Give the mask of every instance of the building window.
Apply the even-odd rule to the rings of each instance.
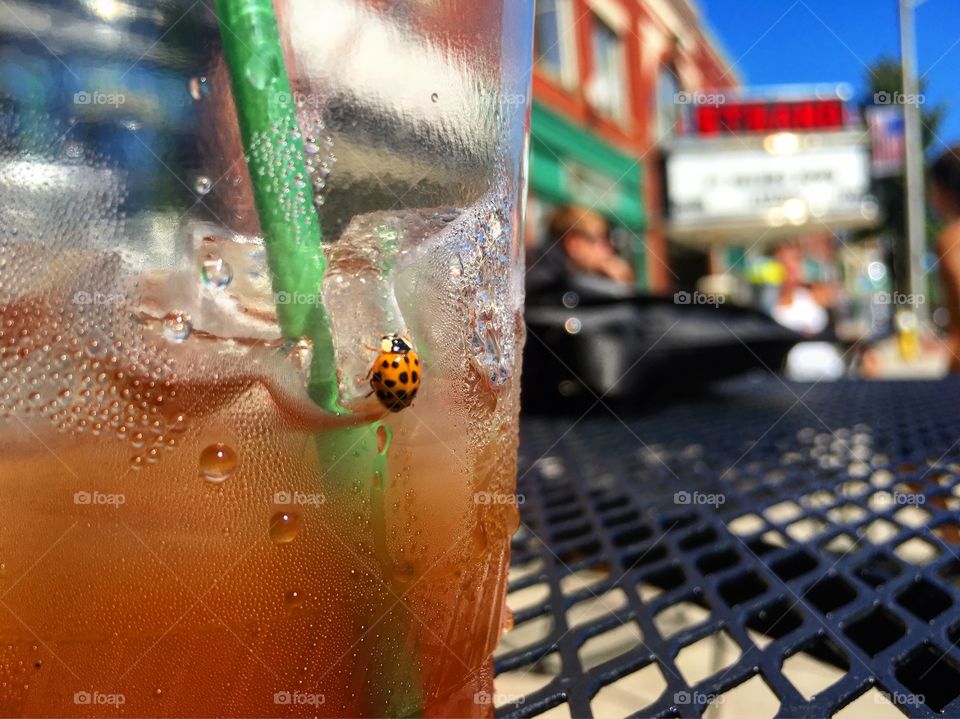
[[[625,125],[628,117],[627,106],[627,91],[623,42],[618,33],[599,18],[594,15],[592,32],[593,46],[593,75],[588,86],[588,100],[600,113]]]
[[[682,132],[686,114],[689,106],[684,103],[690,99],[682,92],[680,82],[675,71],[670,67],[661,66],[657,79],[656,98],[656,135],[652,140],[658,144]]]
[[[544,71],[568,87],[576,83],[575,39],[573,30],[572,5],[571,0],[537,0],[534,33],[534,54],[537,67]]]

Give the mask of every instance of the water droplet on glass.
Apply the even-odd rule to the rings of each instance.
[[[209,177],[202,175],[195,178],[194,187],[195,190],[200,196],[208,194],[212,188],[212,182]]]
[[[438,93],[433,93],[431,96],[431,101],[435,103],[437,103],[439,99]]]
[[[578,318],[572,317],[566,321],[564,325],[566,332],[572,335],[579,333],[582,327],[581,321]]]
[[[199,101],[208,95],[210,90],[209,85],[205,76],[197,76],[190,78],[188,85],[190,94],[195,101]]]
[[[300,516],[296,511],[290,510],[286,510],[275,513],[270,519],[269,532],[271,538],[275,543],[280,544],[288,543],[294,540],[300,530],[302,522]]]
[[[192,329],[189,314],[181,311],[174,311],[167,314],[163,319],[163,333],[166,338],[170,340],[180,342],[186,340],[189,336]]]
[[[305,141],[304,146],[305,152],[310,155],[314,155],[318,153],[320,148],[315,138],[309,136]]]
[[[285,606],[290,610],[296,610],[303,606],[305,599],[301,591],[296,590],[292,590],[285,593],[284,600]]]
[[[199,462],[199,471],[202,478],[212,483],[221,483],[231,476],[235,470],[238,462],[236,453],[233,449],[226,445],[218,443],[207,447],[201,452]]]
[[[411,581],[414,577],[415,571],[413,565],[409,562],[402,562],[402,561],[393,566],[392,576],[394,580],[401,583],[406,583]]]
[[[209,286],[221,289],[225,287],[231,282],[233,275],[231,266],[221,258],[217,257],[212,257],[207,259],[202,263],[201,272],[202,277],[205,283]]]
[[[378,451],[381,455],[385,453],[389,446],[391,435],[390,431],[384,424],[379,424],[376,430],[377,446]]]

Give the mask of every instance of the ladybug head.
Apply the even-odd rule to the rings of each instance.
[[[383,336],[381,342],[381,351],[386,352],[403,354],[412,350],[411,346],[398,334],[394,333],[392,334]]]

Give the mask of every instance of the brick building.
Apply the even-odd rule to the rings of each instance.
[[[708,30],[694,0],[537,0],[535,29],[529,213],[532,242],[543,242],[544,226],[553,206],[574,202],[594,209],[609,218],[620,249],[633,257],[640,287],[656,292],[667,292],[671,285],[670,263],[676,261],[665,237],[661,149],[689,118],[689,94],[738,86],[739,79],[730,62]]]

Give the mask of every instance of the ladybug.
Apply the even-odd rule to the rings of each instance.
[[[375,394],[383,406],[394,412],[398,412],[412,404],[420,387],[421,371],[419,356],[407,341],[396,334],[383,336],[380,344],[379,353],[368,374],[371,387],[371,394]]]

